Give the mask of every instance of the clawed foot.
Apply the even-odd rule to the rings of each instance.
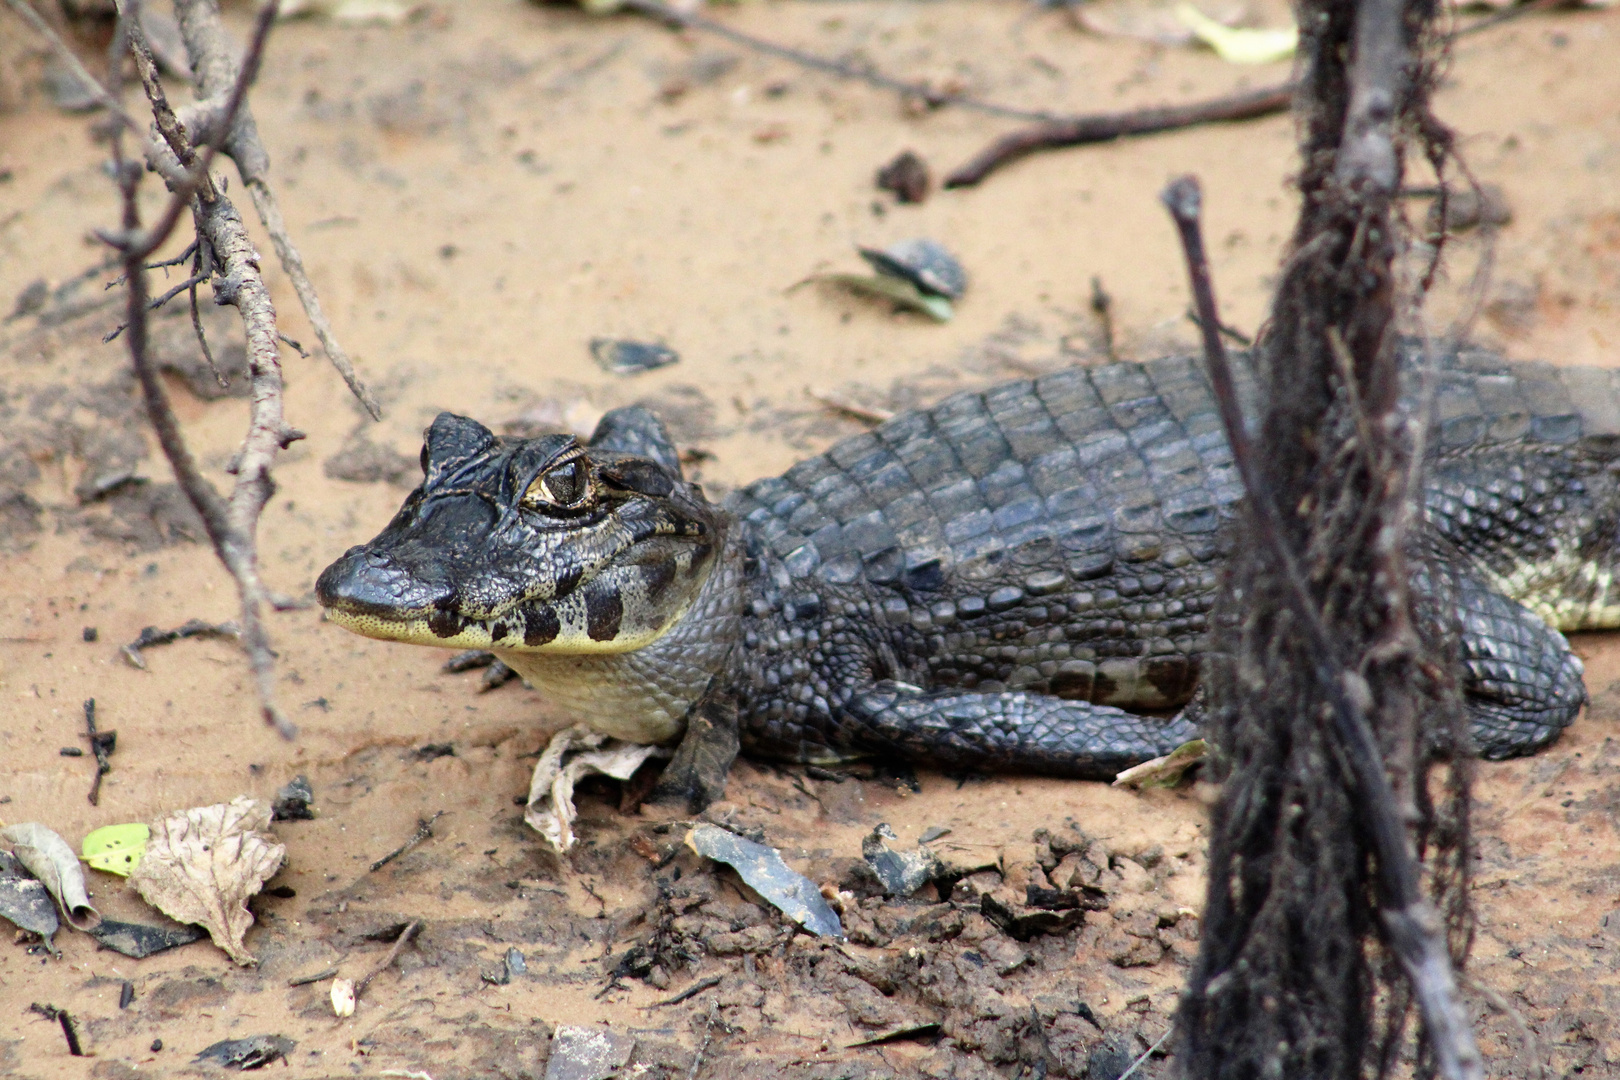
[[[492,652],[485,650],[468,650],[455,655],[444,663],[442,670],[447,673],[460,673],[479,668],[486,669],[481,679],[479,693],[488,692],[518,678],[517,673],[503,662]]]

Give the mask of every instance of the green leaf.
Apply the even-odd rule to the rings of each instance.
[[[953,317],[954,311],[950,300],[944,297],[925,293],[910,281],[897,277],[834,273],[815,276],[811,279],[842,287],[854,292],[884,298],[900,306],[923,313],[939,322],[947,322]]]
[[[150,833],[148,825],[141,823],[125,823],[99,828],[87,835],[81,844],[81,859],[94,869],[127,877],[144,856]]]

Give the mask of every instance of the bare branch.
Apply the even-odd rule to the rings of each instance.
[[[1292,82],[1181,105],[1152,107],[1136,110],[1065,117],[1048,117],[1040,124],[1002,136],[946,177],[943,186],[949,189],[976,185],[996,170],[1036,151],[1112,141],[1119,138],[1164,132],[1207,123],[1241,121],[1287,111],[1297,86]]]
[[[242,607],[241,641],[255,675],[263,716],[286,738],[296,732],[275,703],[274,657],[261,616],[269,597],[258,572],[255,536],[259,515],[275,488],[269,472],[279,451],[302,434],[287,426],[283,417],[279,347],[274,308],[258,267],[258,256],[233,205],[213,184],[207,172],[217,148],[232,130],[258,66],[278,4],[272,0],[261,9],[247,56],[228,87],[219,124],[200,155],[185,123],[170,109],[139,29],[139,0],[123,0],[119,12],[164,144],[148,143],[148,159],[172,156],[176,169],[162,169],[174,194],[155,225],[142,230],[136,194],[142,171],[124,159],[117,134],[111,143],[124,214],[119,232],[102,235],[122,253],[127,291],[128,347],[154,430],[180,486],[200,515],[217,554],[237,584]],[[250,426],[230,469],[236,479],[228,500],[204,477],[184,441],[177,418],[148,351],[146,260],[169,236],[183,211],[190,208],[197,232],[194,264],[199,274],[212,270],[215,301],[236,306],[244,322],[251,384]],[[188,39],[194,68],[225,64]],[[195,276],[162,299],[192,290],[195,321]]]
[[[323,310],[298,249],[290,237],[273,190],[268,184],[269,158],[262,145],[249,109],[226,110],[233,118],[227,123],[208,103],[221,101],[227,89],[243,81],[232,60],[229,39],[221,23],[217,6],[212,0],[184,0],[176,7],[202,101],[192,115],[212,133],[217,129],[223,151],[233,159],[280,261],[330,362],[373,419],[381,419],[381,406],[357,374]],[[255,54],[250,49],[249,63]]]

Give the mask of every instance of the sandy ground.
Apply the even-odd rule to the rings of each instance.
[[[91,828],[312,780],[318,819],[275,826],[290,855],[248,941],[261,964],[241,970],[205,942],[135,962],[64,931],[60,961],[24,944],[0,943],[0,1074],[32,1077],[169,1075],[216,1039],[276,1033],[297,1041],[286,1075],[540,1076],[557,1024],[606,1023],[638,1040],[627,1076],[1113,1075],[1164,1031],[1196,940],[1206,811],[1195,790],[1132,794],[1093,784],[859,772],[841,782],[743,763],[712,818],[760,831],[809,877],[851,889],[844,947],[795,936],[677,844],[682,831],[617,812],[612,790],[585,793],[582,848],[567,862],[547,854],[512,804],[557,716],[519,685],[479,695],[476,675],[443,676],[436,653],[349,637],[306,609],[272,616],[282,701],[302,729],[292,744],[261,728],[244,662],[228,642],[195,640],[150,650],[144,673],[117,654],[144,626],[232,618],[235,596],[142,433],[99,277],[0,327],[0,818],[47,823],[74,842]],[[1155,193],[1170,174],[1195,169],[1205,182],[1215,269],[1228,321],[1249,331],[1261,320],[1292,214],[1293,124],[1285,117],[1032,158],[969,190],[902,207],[872,187],[875,169],[907,146],[945,172],[1009,124],[953,108],[915,116],[890,95],[630,18],[597,19],[511,0],[461,0],[392,30],[295,21],[276,30],[254,104],[286,214],[335,325],[387,407],[382,424],[364,422],[324,359],[286,355],[289,420],[310,435],[286,453],[261,531],[264,573],[275,590],[302,597],[327,561],[377,530],[400,500],[425,422],[445,407],[498,423],[588,426],[603,409],[642,399],[663,408],[713,494],[777,470],[863,425],[814,401],[810,389],[900,407],[969,386],[1097,358],[1102,335],[1087,305],[1093,275],[1112,293],[1118,355],[1143,359],[1188,343],[1183,270]],[[1521,358],[1620,364],[1620,10],[1530,16],[1458,43],[1440,104],[1478,178],[1501,187],[1511,208],[1475,334]],[[1579,639],[1595,704],[1562,742],[1536,759],[1479,768],[1476,978],[1491,1075],[1527,1075],[1519,1016],[1555,1075],[1620,1074],[1620,644],[1602,634]],[[1186,99],[1283,78],[1287,68],[1237,69],[1205,53],[1085,36],[1057,12],[1022,3],[786,2],[720,12],[754,32],[1030,107],[1083,111]],[[87,233],[117,216],[85,119],[54,110],[38,84],[39,60],[14,52],[11,111],[0,115],[0,298],[69,281],[103,257]],[[959,253],[973,280],[955,322],[941,326],[813,287],[786,291],[810,272],[860,268],[852,245],[931,235]],[[1070,848],[1111,902],[1081,927],[1019,943],[973,912],[974,890],[1027,884]],[[998,866],[947,897],[895,904],[860,898],[859,839],[884,820],[906,841],[937,825],[961,867]],[[172,379],[191,443],[218,482],[244,423],[241,399],[206,400]],[[344,1021],[330,1015],[324,983],[292,988],[287,980],[332,966],[363,975],[412,918],[425,930]],[[597,334],[667,341],[682,362],[632,379],[602,372],[586,348]],[[93,697],[119,744],[97,808],[86,802],[93,762],[57,752],[83,743],[81,701]],[[1441,327],[1469,289],[1478,247],[1462,247],[1430,314]],[[70,1010],[94,1057],[70,1058],[58,1027],[26,1011],[37,1000]],[[150,917],[116,878],[96,877],[97,900],[111,916]],[[266,266],[287,333],[313,341],[283,276]],[[438,812],[432,838],[375,874],[366,868]],[[849,1049],[871,1036],[933,1022],[938,1037]],[[177,369],[192,364],[182,321],[159,327]],[[131,473],[145,480],[81,505],[98,481]],[[502,985],[489,981],[515,946],[529,972]],[[646,979],[608,977],[639,944]],[[654,1005],[715,976],[715,985],[676,1005]]]

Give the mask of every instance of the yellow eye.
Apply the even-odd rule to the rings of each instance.
[[[584,458],[577,457],[551,468],[531,482],[523,500],[526,505],[536,509],[547,506],[565,509],[575,509],[588,502],[592,494],[592,487],[588,464]]]

